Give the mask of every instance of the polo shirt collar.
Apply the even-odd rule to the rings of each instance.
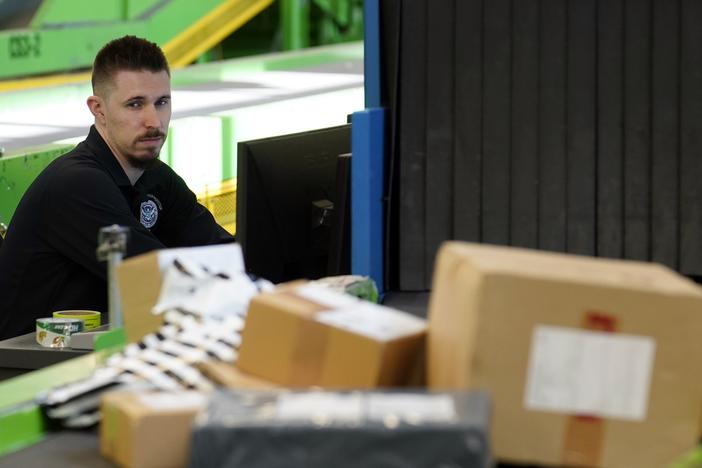
[[[85,141],[85,142],[93,151],[96,157],[97,162],[109,173],[119,187],[132,185],[123,169],[107,144],[99,133],[93,124]]]

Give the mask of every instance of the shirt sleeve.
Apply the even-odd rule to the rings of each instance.
[[[218,224],[211,213],[203,206],[197,202],[196,196],[188,187],[182,178],[175,173],[171,168],[163,164],[160,169],[165,172],[162,176],[166,179],[165,188],[166,192],[163,198],[163,220],[156,231],[157,237],[170,247],[183,247],[209,245],[233,242],[235,238]]]
[[[44,200],[46,223],[46,240],[57,251],[100,277],[106,278],[106,263],[97,260],[96,253],[99,229],[115,224],[130,228],[126,256],[131,256],[157,249],[164,248],[164,244],[157,239],[151,232],[142,226],[132,213],[126,200],[119,188],[107,173],[96,168],[87,166],[70,168],[54,180],[45,194]]]

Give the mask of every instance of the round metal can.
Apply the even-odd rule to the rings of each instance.
[[[97,311],[87,310],[62,310],[60,311],[56,311],[52,314],[54,318],[60,318],[79,319],[84,321],[84,330],[90,330],[99,327],[101,322],[101,313]]]
[[[36,340],[41,346],[55,348],[61,348],[70,346],[70,336],[74,333],[83,331],[84,327],[84,323],[81,319],[58,318],[41,318],[36,320]]]

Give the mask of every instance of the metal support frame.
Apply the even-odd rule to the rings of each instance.
[[[280,0],[283,50],[297,50],[309,46],[310,32],[310,0]]]
[[[364,7],[365,17],[364,45],[365,95],[366,110],[352,114],[352,151],[351,204],[352,208],[351,257],[352,273],[371,277],[376,282],[380,295],[385,292],[384,275],[384,231],[385,209],[384,197],[385,175],[385,109],[381,108],[380,95],[380,43],[379,0],[366,0]]]
[[[232,32],[242,26],[257,14],[270,5],[273,0],[226,0],[207,13],[180,33],[176,35],[163,46],[163,50],[171,66],[175,68],[186,66],[194,61],[201,55],[216,45]]]
[[[384,252],[383,245],[384,223],[384,203],[383,199],[384,179],[384,141],[385,109],[374,108],[354,113],[352,117],[351,199],[351,270],[353,274],[371,277],[375,282],[381,295],[385,292],[384,277]]]
[[[128,227],[117,225],[112,225],[101,228],[98,235],[98,245],[96,253],[98,260],[107,262],[108,296],[108,308],[110,329],[113,330],[123,327],[123,317],[116,270],[126,253],[127,240],[130,232]]]

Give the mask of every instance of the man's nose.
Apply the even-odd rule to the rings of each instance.
[[[143,119],[144,121],[144,125],[148,128],[161,128],[161,121],[155,106],[145,106],[144,111]]]

